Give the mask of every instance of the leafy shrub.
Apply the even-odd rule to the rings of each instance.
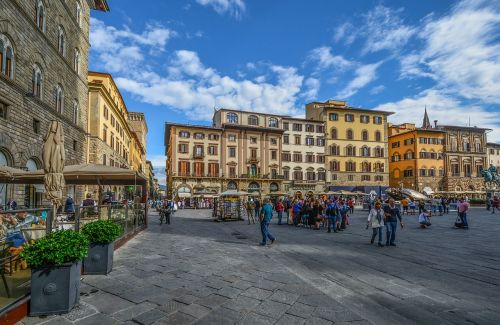
[[[47,266],[59,266],[68,263],[78,262],[88,255],[89,240],[82,234],[72,230],[62,230],[60,231],[55,231],[31,244],[27,245],[20,254],[23,259],[25,259],[30,268],[39,268]]]
[[[82,229],[82,233],[87,237],[91,244],[104,244],[112,242],[120,236],[122,232],[122,227],[108,220],[99,220],[84,225]]]

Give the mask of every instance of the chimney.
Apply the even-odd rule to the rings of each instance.
[[[438,120],[434,120],[434,127],[437,128],[437,124]]]

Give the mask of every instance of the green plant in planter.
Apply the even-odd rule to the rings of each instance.
[[[99,220],[84,225],[82,229],[82,234],[85,235],[91,244],[103,244],[110,243],[114,241],[119,238],[122,233],[122,228],[120,225],[116,224],[111,221],[107,220]]]
[[[66,263],[72,263],[80,261],[88,255],[89,240],[82,234],[72,230],[62,230],[53,232],[31,244],[27,245],[20,254],[21,258],[25,259],[30,268],[34,269],[49,266],[60,266]]]

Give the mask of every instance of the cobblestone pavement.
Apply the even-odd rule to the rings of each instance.
[[[454,214],[434,218],[431,229],[418,229],[416,216],[405,216],[406,227],[397,231],[397,247],[380,248],[369,244],[370,230],[365,230],[365,212],[358,211],[352,216],[348,230],[338,234],[283,225],[272,225],[271,230],[277,237],[276,243],[266,247],[257,246],[260,236],[259,226],[240,222],[213,223],[207,210],[184,210],[177,213],[171,225],[160,226],[156,214],[150,217],[150,227],[116,252],[114,270],[107,276],[83,276],[81,304],[67,315],[40,318],[24,318],[23,324],[236,324],[500,324],[500,281],[499,214],[491,215],[483,209],[473,209],[469,218],[470,230],[453,229]]]

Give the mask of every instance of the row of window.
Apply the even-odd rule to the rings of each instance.
[[[371,148],[367,146],[364,146],[359,149],[359,156],[364,157],[384,157],[384,148],[379,147]],[[344,156],[354,157],[358,156],[357,153],[356,146],[349,145],[344,148]],[[341,150],[339,145],[331,145],[329,148],[330,155],[337,156],[342,156]],[[373,153],[372,151],[373,148]]]
[[[326,172],[324,171],[308,171],[304,172],[299,170],[292,171],[292,175],[290,175],[290,170],[284,168],[283,173],[283,178],[284,180],[305,181],[303,180],[310,181],[326,181]],[[292,178],[289,177],[292,176]]]
[[[491,149],[489,150],[490,154],[491,155],[495,155],[495,151],[496,153],[496,155],[500,155],[500,149],[494,150],[496,149]]]
[[[419,154],[420,159],[435,159],[439,160],[443,159],[443,154],[440,152],[432,152],[434,151],[429,152],[422,150]],[[415,155],[413,151],[407,151],[403,156],[403,160],[410,160],[415,159]],[[391,160],[393,162],[397,162],[402,160],[400,154],[396,152],[392,155]]]
[[[123,126],[118,122],[118,120],[113,114],[109,114],[109,110],[107,106],[103,105],[103,115],[105,120],[109,120],[110,119],[111,126],[115,128],[117,132],[120,136],[124,140],[128,148],[130,145],[130,140],[125,135],[125,130]],[[107,128],[106,125],[103,127]],[[111,115],[111,119],[109,118],[110,116]]]
[[[361,140],[364,141],[369,141],[372,139],[370,139],[368,131],[364,130],[361,133]],[[346,139],[349,140],[353,140],[354,138],[354,132],[351,128],[346,131]],[[382,136],[380,131],[375,131],[373,140],[378,142],[382,141]],[[338,132],[336,128],[332,128],[330,132],[331,139],[338,139]]]
[[[219,140],[220,137],[219,134],[216,134],[210,133],[207,135],[206,135],[203,133],[199,132],[195,132],[193,135],[193,138],[199,140],[203,140],[207,136],[209,140]],[[189,138],[191,137],[191,133],[188,131],[180,131],[179,133],[179,137],[182,138]]]
[[[308,146],[312,146],[316,145],[317,146],[324,147],[325,143],[325,139],[321,137],[315,138],[311,136],[306,136],[305,140],[305,144]],[[294,140],[293,144],[298,145],[302,145],[302,137],[299,135],[294,135]],[[283,138],[283,144],[287,144],[286,145],[290,144],[290,139],[289,135],[284,135]]]
[[[129,143],[126,145],[119,141],[119,137],[114,134],[113,132],[110,132],[109,141],[108,143],[108,129],[106,125],[103,126],[102,137],[102,141],[107,144],[114,150],[122,157],[126,160],[128,161],[129,157],[129,153],[127,149],[130,145]]]
[[[199,158],[200,158],[205,156],[205,152],[204,147],[203,145],[194,145],[193,148],[193,156]],[[189,153],[189,144],[184,143],[180,143],[179,145],[178,143],[178,152],[181,153]],[[218,146],[216,145],[208,145],[207,150],[208,155],[218,155]]]
[[[361,181],[371,181],[371,175],[361,175],[360,177]],[[374,181],[378,182],[382,182],[384,179],[385,178],[381,175],[375,175],[374,177]],[[347,180],[350,181],[354,181],[357,179],[357,175],[354,175],[351,174],[347,175]],[[338,174],[332,173],[331,176],[331,180],[334,181],[338,180]]]
[[[323,125],[317,125],[311,124],[307,123],[309,124],[305,124],[305,131],[308,132],[324,133],[324,129],[325,130]],[[299,123],[292,123],[292,130],[298,132],[302,132],[303,128],[303,124]],[[288,122],[283,121],[283,129],[287,131],[290,129],[290,123]]]
[[[386,170],[385,169],[384,163],[376,162],[378,163],[365,162],[360,163],[361,170],[359,171],[364,172],[378,172],[382,173]],[[346,162],[345,163],[345,171],[352,172],[356,172],[357,170],[357,166],[356,162],[350,161]],[[334,161],[330,161],[329,168],[330,171],[341,171],[341,162],[333,160]]]
[[[42,0],[38,0],[36,8],[35,24],[42,32],[46,32],[46,11]],[[66,35],[64,27],[62,25],[58,25],[58,33],[57,48],[59,53],[64,57],[66,57]],[[76,47],[73,51],[73,68],[78,75],[80,71],[80,52]],[[75,10],[75,16],[77,23],[80,28],[82,27],[82,10],[80,5],[77,0]]]
[[[212,177],[219,177],[219,163],[210,163],[206,164],[202,162],[195,162],[191,163],[188,161],[178,161],[178,176],[192,176],[203,177],[207,176]],[[207,165],[206,174],[205,171],[205,165]]]
[[[345,115],[344,113],[344,118],[345,122],[355,122],[355,118],[354,114],[346,113]],[[368,115],[360,115],[359,118],[360,119],[360,123],[366,124],[370,123],[370,116]],[[381,116],[373,116],[373,124],[382,124],[383,122],[383,117]],[[329,120],[332,121],[338,121],[339,119],[339,114],[337,113],[329,113]]]
[[[419,138],[419,143],[422,144],[428,144],[443,145],[445,142],[445,140],[440,138],[420,137]],[[404,145],[410,145],[414,143],[416,139],[412,138],[408,138],[403,141]],[[396,141],[391,144],[392,148],[399,148],[400,146],[400,141]]]
[[[292,162],[290,161],[297,162],[304,162],[302,161],[309,163],[324,163],[326,158],[322,155],[306,154],[305,156],[305,160],[303,160],[303,156],[302,153],[295,153],[283,152],[282,155],[282,161],[285,162]]]

